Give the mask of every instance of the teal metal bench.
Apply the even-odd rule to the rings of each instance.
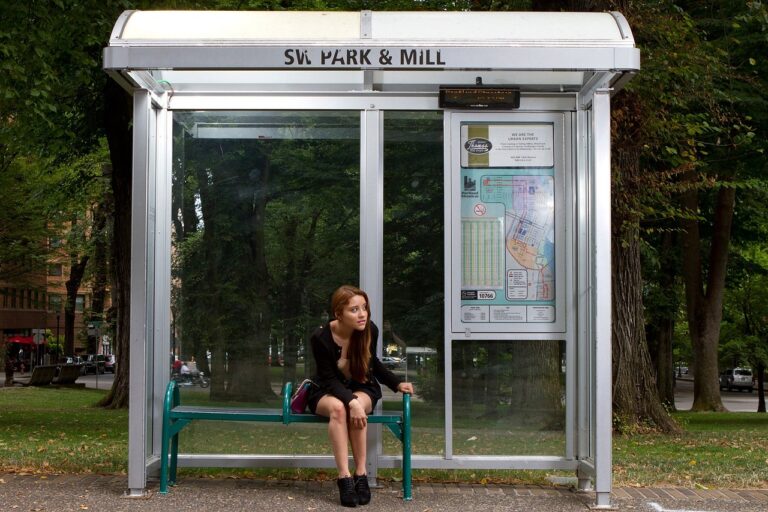
[[[287,425],[294,423],[328,423],[328,418],[310,414],[294,414],[290,409],[290,398],[292,394],[292,383],[286,383],[283,390],[283,400],[282,409],[229,408],[200,406],[181,406],[179,389],[175,381],[170,381],[164,399],[160,478],[160,494],[167,494],[169,485],[175,485],[177,469],[178,449],[178,439],[180,431],[192,421],[244,421],[280,423]],[[403,498],[407,501],[412,500],[410,395],[403,394],[403,413],[368,415],[368,424],[384,424],[402,443],[402,474]]]

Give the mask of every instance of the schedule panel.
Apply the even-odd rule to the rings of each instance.
[[[565,324],[563,274],[564,258],[564,140],[562,114],[451,114],[450,161],[447,165],[451,189],[450,193],[451,279],[450,299],[452,331],[464,333],[563,333]]]

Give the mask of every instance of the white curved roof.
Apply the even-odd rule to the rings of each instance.
[[[620,13],[494,12],[405,12],[195,11],[125,11],[116,22],[108,47],[104,51],[104,68],[128,88],[146,88],[159,93],[169,88],[177,95],[198,93],[221,94],[273,91],[299,92],[347,91],[436,92],[438,84],[471,83],[478,77],[485,83],[517,86],[523,91],[566,92],[591,90],[609,85],[618,86],[640,68],[640,55],[625,19]]]
[[[310,42],[364,42],[368,44],[403,42],[431,42],[456,45],[491,43],[512,45],[561,46],[633,46],[634,42],[624,18],[618,13],[542,12],[370,12],[230,11],[128,11],[117,24],[110,45],[139,45],[177,42],[234,43],[238,44],[293,41]]]

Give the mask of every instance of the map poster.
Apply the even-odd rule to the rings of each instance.
[[[495,167],[499,160],[491,158],[485,167],[462,158],[460,182],[461,198],[461,321],[465,324],[488,323],[552,323],[556,321],[555,282],[555,181],[552,148],[552,125],[486,125],[490,146],[499,147],[499,140],[514,134],[530,134],[538,140],[534,146],[518,145],[519,156],[512,147],[504,149],[501,160],[509,164],[525,160],[525,164],[536,162],[539,166]],[[479,138],[483,125],[466,123],[462,128],[462,145]],[[548,148],[549,156],[538,150]]]

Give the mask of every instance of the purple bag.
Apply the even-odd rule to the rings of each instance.
[[[290,408],[292,413],[297,414],[301,414],[305,412],[307,405],[310,388],[314,383],[309,379],[304,379],[298,386],[290,401]]]

